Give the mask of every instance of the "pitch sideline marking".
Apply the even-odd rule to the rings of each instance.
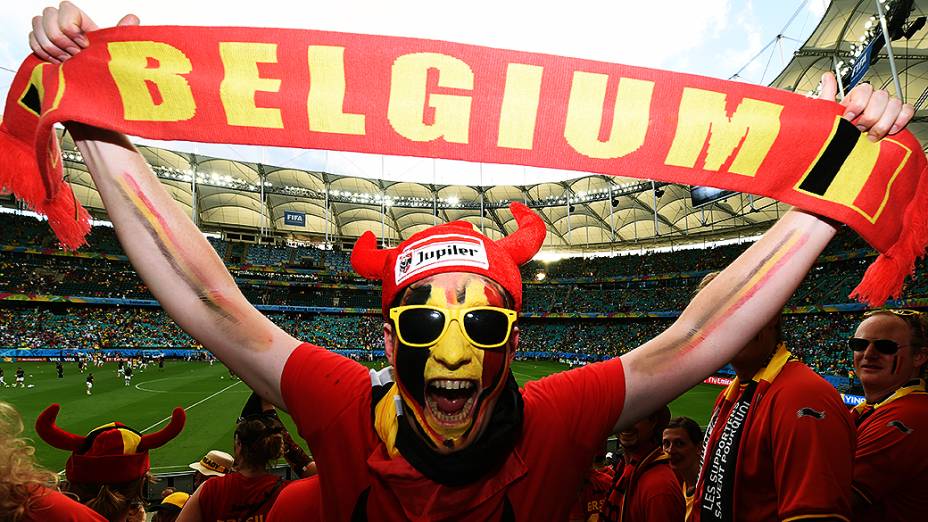
[[[185,412],[202,403],[216,396],[237,385],[243,382],[239,380],[228,386],[196,402],[182,409],[185,411]],[[145,433],[154,428],[166,422],[172,418],[169,416],[140,431],[140,433]]]

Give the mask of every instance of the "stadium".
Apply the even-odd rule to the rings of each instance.
[[[374,232],[379,248],[392,248],[436,225],[462,220],[494,242],[516,233],[520,226],[509,205],[523,203],[541,218],[547,233],[537,256],[519,268],[523,289],[518,351],[510,369],[520,386],[547,376],[627,354],[670,327],[693,298],[702,278],[729,265],[791,208],[768,196],[625,176],[562,171],[512,175],[497,165],[376,156],[335,172],[243,160],[234,153],[221,156],[141,142],[136,146],[164,189],[203,234],[247,300],[289,335],[357,361],[377,372],[388,366],[381,306],[382,285],[356,273],[350,255],[366,231]],[[172,407],[183,406],[187,417],[185,434],[151,453],[151,472],[158,479],[144,493],[155,504],[165,487],[191,488],[194,473],[188,467],[212,448],[232,453],[236,419],[252,390],[171,318],[145,285],[120,243],[88,165],[71,133],[56,127],[66,183],[93,221],[86,245],[75,251],[64,249],[46,219],[6,188],[0,191],[0,376],[7,376],[0,397],[19,411],[40,466],[63,474],[69,454],[44,444],[35,430],[36,417],[51,403],[62,404],[57,424],[80,435],[116,419],[145,435],[167,426]],[[897,95],[916,110],[908,128],[923,145],[928,137],[923,103],[928,97],[928,59],[925,27],[928,1],[880,0],[891,39],[888,47],[877,29],[878,14],[872,1],[832,0],[777,73],[767,70],[796,30],[786,12],[784,28],[751,62],[766,63],[764,86],[806,95],[816,94],[823,73],[837,70],[841,88],[862,80]],[[849,297],[879,252],[848,226],[842,226],[783,308],[781,330],[790,352],[838,391],[849,409],[865,401],[848,343],[868,306]],[[719,392],[737,375],[729,364],[668,404],[672,417],[691,417],[705,430]],[[928,286],[924,261],[919,258],[900,295],[886,303],[887,308],[928,311]],[[281,412],[283,423],[302,447],[312,453],[290,417]],[[275,472],[289,479],[297,477],[281,458]],[[614,435],[603,444],[614,453],[619,445]],[[23,383],[13,378],[23,368]],[[123,364],[136,370],[124,375]],[[92,391],[86,378],[94,373]]]

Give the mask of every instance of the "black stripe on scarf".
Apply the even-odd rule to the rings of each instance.
[[[747,386],[739,399],[730,410],[721,434],[711,446],[707,446],[707,453],[702,472],[704,476],[704,482],[700,504],[700,520],[708,522],[730,522],[734,520],[734,488],[740,443],[757,387],[757,382],[752,381]],[[710,428],[715,431],[716,425]]]

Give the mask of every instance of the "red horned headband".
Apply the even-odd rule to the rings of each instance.
[[[352,267],[364,278],[383,281],[382,309],[385,317],[399,291],[417,281],[436,274],[450,272],[466,272],[480,274],[500,284],[513,297],[515,310],[521,310],[522,298],[521,276],[518,267],[531,259],[542,246],[546,232],[545,224],[539,216],[522,203],[512,202],[509,207],[519,227],[513,233],[496,242],[475,230],[472,224],[464,221],[456,221],[431,227],[415,234],[393,249],[378,249],[376,236],[369,230],[357,240],[351,256]]]
[[[60,410],[60,405],[56,403],[51,405],[41,412],[37,419],[35,428],[38,435],[48,444],[56,448],[69,451],[76,451],[80,448],[86,437],[67,432],[58,427],[55,421]]]
[[[85,442],[86,437],[70,433],[57,426],[56,419],[60,409],[60,405],[56,403],[46,408],[38,417],[36,423],[36,433],[48,444],[56,448],[73,452],[78,451]],[[161,431],[141,436],[137,449],[139,453],[162,446],[175,437],[182,431],[186,419],[185,412],[182,408],[178,407],[173,410],[170,422]]]
[[[177,436],[182,430],[185,424],[186,417],[184,409],[176,406],[172,413],[169,423],[162,429],[156,432],[150,434],[142,435],[138,448],[139,452],[157,448],[162,446]]]

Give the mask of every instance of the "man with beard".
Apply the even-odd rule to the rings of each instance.
[[[892,522],[924,519],[928,510],[928,496],[923,489],[928,481],[928,399],[925,383],[925,372],[928,359],[928,320],[922,312],[910,310],[879,310],[868,313],[849,342],[853,355],[853,363],[864,390],[866,401],[852,410],[857,430],[857,446],[855,455],[853,480],[855,520]]]
[[[126,253],[148,288],[177,323],[270,402],[289,411],[317,459],[324,520],[372,519],[565,520],[584,475],[606,436],[624,429],[702,380],[729,360],[783,305],[836,231],[833,225],[806,212],[790,211],[699,295],[667,331],[617,359],[589,365],[517,387],[510,368],[518,346],[522,288],[519,266],[532,258],[545,240],[545,222],[521,203],[510,206],[519,229],[495,242],[465,222],[453,222],[418,231],[393,249],[379,250],[370,231],[356,242],[351,264],[363,277],[381,281],[386,355],[394,368],[395,381],[373,386],[368,370],[355,361],[293,338],[250,305],[207,240],[161,185],[139,153],[123,134],[71,123],[67,126],[91,173]],[[33,20],[32,49],[42,58],[57,62],[81,51],[96,24],[71,3],[63,2],[60,9],[48,8]],[[891,128],[902,129],[911,117],[912,108],[861,86],[845,97],[846,117],[881,139]],[[837,82],[828,76],[822,96],[834,100]],[[139,24],[131,14],[119,23]]]
[[[663,451],[661,440],[663,432],[670,420],[671,415],[668,406],[663,406],[651,415],[619,433],[618,439],[624,453],[616,465],[613,483],[601,513],[600,520],[611,522],[678,522],[685,519],[685,506],[683,494],[678,481],[670,465],[669,456]]]

